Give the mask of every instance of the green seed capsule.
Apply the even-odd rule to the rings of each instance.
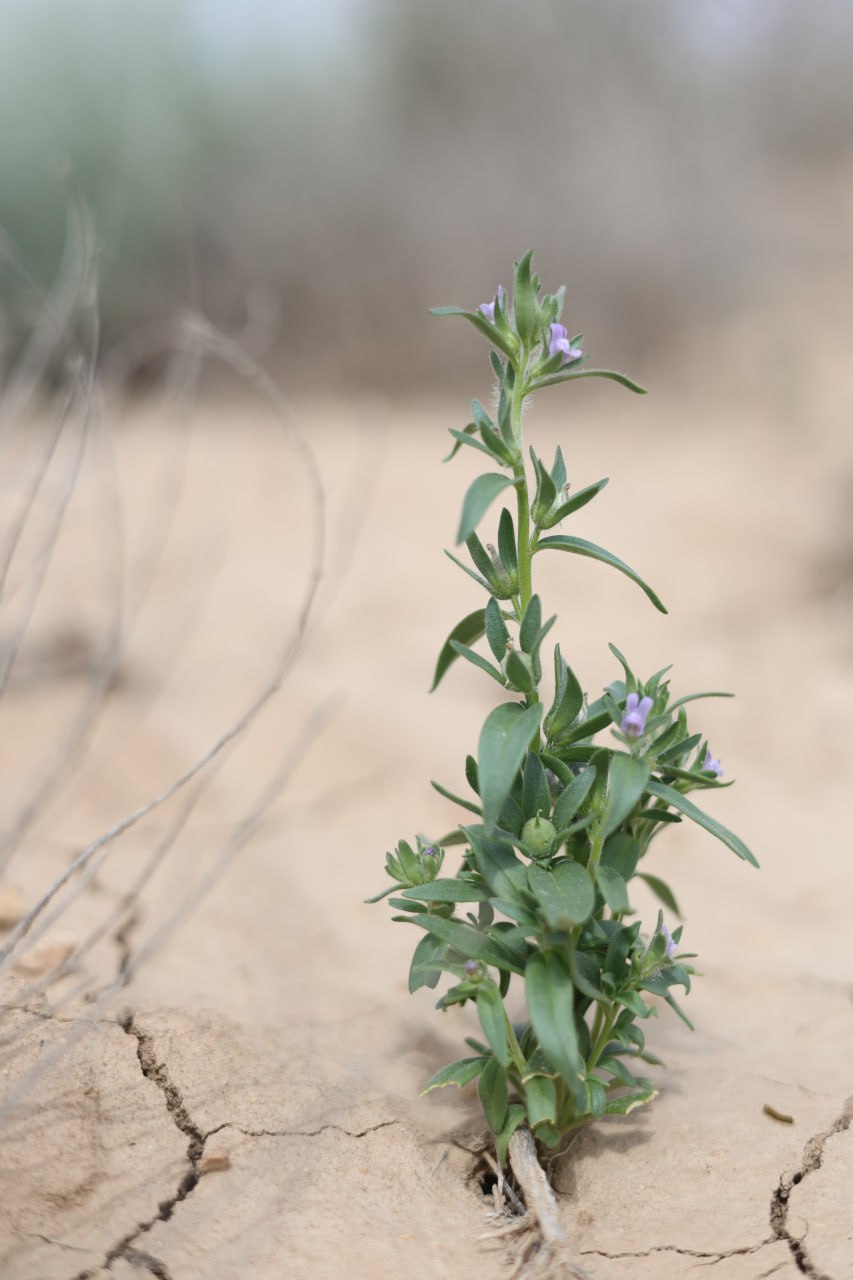
[[[557,832],[552,822],[538,816],[529,819],[523,828],[521,838],[527,850],[536,858],[544,858],[549,856],[553,851],[556,840]]]

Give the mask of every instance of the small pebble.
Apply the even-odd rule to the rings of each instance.
[[[37,977],[53,972],[65,961],[78,944],[77,936],[67,931],[52,933],[21,955],[14,965],[13,970],[17,975],[25,977]]]
[[[16,889],[9,885],[0,885],[0,930],[12,929],[21,919],[25,913],[25,904],[22,896]]]

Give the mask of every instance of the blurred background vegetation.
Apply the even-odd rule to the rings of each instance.
[[[446,302],[474,306],[507,281],[511,260],[533,245],[547,286],[569,283],[567,323],[586,332],[588,350],[637,371],[688,348],[699,351],[752,307],[778,308],[787,329],[792,298],[825,294],[853,320],[844,282],[853,261],[853,9],[848,0],[825,0],[807,12],[792,0],[465,0],[240,0],[148,0],[144,5],[104,0],[2,0],[0,54],[0,200],[3,364],[10,368],[43,300],[13,263],[18,254],[46,288],[60,268],[71,189],[81,192],[96,227],[104,349],[193,307],[285,372],[291,389],[447,387],[480,354],[472,343],[458,355],[455,326],[430,322],[426,308]]]

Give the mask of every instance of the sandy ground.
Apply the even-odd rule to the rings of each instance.
[[[491,697],[490,682],[455,668],[437,695],[426,694],[437,649],[453,623],[477,604],[477,589],[445,560],[473,460],[442,467],[447,427],[465,424],[465,404],[398,406],[379,403],[301,406],[300,419],[320,462],[327,504],[323,579],[297,660],[247,732],[206,771],[99,854],[74,901],[63,900],[28,953],[33,970],[50,964],[42,950],[103,935],[57,980],[8,968],[3,979],[0,1270],[5,1280],[251,1277],[499,1277],[509,1275],[505,1247],[482,1241],[491,1203],[479,1187],[481,1130],[469,1092],[417,1097],[424,1080],[458,1052],[471,1022],[464,1013],[435,1014],[432,993],[405,994],[412,933],[361,900],[384,886],[383,855],[401,835],[443,832],[456,818],[428,780],[457,787]],[[649,1110],[584,1130],[554,1173],[566,1229],[596,1280],[853,1278],[853,1141],[846,1101],[853,1091],[849,796],[853,715],[853,451],[849,442],[853,386],[816,367],[805,401],[718,386],[679,400],[669,386],[641,401],[604,384],[551,395],[530,421],[529,437],[546,456],[561,441],[576,487],[609,474],[611,485],[573,528],[622,555],[652,582],[671,610],[660,618],[629,581],[574,557],[543,568],[544,602],[559,613],[561,646],[591,691],[617,674],[605,642],[614,641],[645,675],[672,661],[674,689],[734,688],[738,700],[702,703],[699,718],[735,787],[716,798],[714,812],[748,841],[763,865],[756,873],[701,831],[681,826],[655,854],[655,869],[676,885],[703,975],[689,1000],[694,1034],[665,1011],[650,1031],[661,1095]],[[263,406],[228,400],[206,404],[189,426],[153,403],[122,414],[110,450],[93,440],[1,708],[3,830],[33,809],[1,881],[27,907],[94,837],[177,778],[269,683],[295,629],[315,548],[308,474]],[[109,636],[122,580],[122,662],[95,723],[66,748],[102,639]],[[38,564],[41,528],[23,545],[11,577],[2,626],[8,644]],[[17,443],[3,477],[6,518],[26,483],[28,453]],[[36,509],[55,510],[71,461],[61,450]],[[129,909],[124,895],[156,856],[160,858]],[[74,767],[35,785],[69,750]],[[637,892],[634,905],[653,920],[653,904]]]

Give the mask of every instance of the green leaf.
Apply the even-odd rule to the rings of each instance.
[[[542,616],[541,601],[538,595],[534,594],[526,607],[519,631],[519,642],[522,650],[528,653],[532,652],[542,626]]]
[[[575,372],[557,373],[535,380],[532,385],[536,389],[586,377],[594,377],[612,380],[624,386],[628,389],[638,394],[646,394],[646,389],[619,371],[583,368]]]
[[[477,429],[487,428],[494,429],[495,425],[490,416],[479,401],[475,398],[471,402],[472,415]]]
[[[612,833],[627,818],[642,796],[650,775],[650,767],[647,761],[619,753],[614,753],[611,758],[608,773],[606,801],[602,821],[601,834],[605,837]]]
[[[527,1113],[529,1126],[535,1129],[537,1125],[548,1122],[555,1124],[557,1120],[557,1101],[555,1081],[548,1076],[540,1075],[535,1075],[524,1080],[524,1093],[527,1106]]]
[[[492,582],[495,578],[495,567],[491,557],[476,533],[472,533],[466,541],[466,546],[476,567],[488,582]]]
[[[390,893],[399,892],[400,886],[396,882],[368,899],[363,900],[365,904],[370,905],[375,904],[387,897]]]
[[[433,915],[420,915],[404,921],[423,928],[443,942],[451,946],[463,956],[519,973],[522,971],[509,949],[498,942],[496,936],[492,938],[464,922]]]
[[[576,776],[561,793],[555,804],[553,818],[554,824],[559,831],[568,826],[584,802],[595,780],[596,770],[592,767],[588,767]]]
[[[707,692],[700,692],[683,696],[674,701],[669,707],[670,712],[675,710],[681,706],[692,701],[707,698],[733,698],[735,695],[729,692],[719,691],[711,691]]]
[[[526,1121],[526,1107],[519,1103],[514,1103],[509,1106],[504,1124],[499,1134],[496,1135],[496,1153],[499,1165],[503,1168],[506,1163],[509,1143],[513,1134],[520,1125]]]
[[[522,653],[515,649],[511,649],[506,653],[505,666],[507,680],[513,688],[526,694],[531,693],[535,687],[535,681],[529,656]]]
[[[616,832],[607,839],[601,857],[601,865],[611,867],[616,870],[626,883],[632,878],[635,873],[641,852],[639,841],[624,832]]]
[[[546,518],[557,498],[557,491],[551,476],[543,463],[531,447],[529,452],[533,463],[536,479],[536,488],[531,510],[535,524],[543,527]]]
[[[534,752],[529,752],[524,767],[522,798],[522,809],[525,820],[536,817],[538,813],[546,818],[550,816],[551,802],[547,778],[540,756]]]
[[[658,877],[649,873],[639,872],[638,877],[644,881],[661,902],[679,919],[684,919],[671,888],[667,883]]]
[[[627,887],[621,875],[613,867],[600,865],[596,872],[596,880],[608,906],[614,914],[620,914],[628,910],[630,905],[628,900]]]
[[[610,552],[584,539],[566,535],[554,535],[539,541],[536,548],[537,553],[546,549],[554,549],[595,559],[616,569],[636,583],[644,592],[655,607],[664,614],[668,612],[657,595],[640,577],[634,570]]]
[[[574,673],[562,657],[559,644],[554,649],[555,678],[555,691],[554,700],[544,722],[544,727],[549,740],[557,739],[573,724],[583,705],[583,692]]]
[[[476,423],[470,422],[464,429],[462,434],[454,429],[449,429],[451,435],[455,437],[456,441],[451,451],[443,460],[443,462],[449,462],[455,457],[462,445],[466,443],[473,444],[477,447],[481,447],[478,442],[471,439],[472,435],[476,432]]]
[[[612,976],[616,983],[620,984],[626,975],[627,971],[627,960],[634,936],[634,932],[631,928],[620,927],[611,936],[606,955],[604,967],[605,971]]]
[[[585,922],[593,912],[595,901],[594,889],[588,873],[580,864],[570,861],[562,861],[549,870],[534,863],[527,868],[528,883],[539,904],[550,929],[570,929]]]
[[[486,673],[504,688],[505,682],[502,672],[498,669],[484,657],[472,649],[456,640],[450,640],[449,644],[456,654]]]
[[[430,314],[437,317],[452,316],[459,316],[465,318],[471,323],[496,347],[502,351],[510,358],[514,358],[514,351],[509,342],[494,325],[490,324],[480,312],[473,313],[454,306],[430,308]]]
[[[507,508],[503,508],[499,519],[498,536],[498,551],[503,564],[510,573],[517,574],[518,568],[517,551],[514,524],[511,512]]]
[[[459,568],[482,587],[491,593],[492,587],[491,583],[464,564],[455,556],[450,552],[445,550],[444,554]]]
[[[440,979],[443,968],[445,946],[441,941],[426,933],[419,941],[412,956],[408,980],[408,991],[412,993],[424,986],[434,989]]]
[[[446,462],[452,460],[459,448],[463,445],[469,446],[485,454],[492,460],[505,461],[501,455],[496,459],[494,452],[484,443],[474,437],[469,429],[462,432],[452,428],[448,432],[457,441],[451,453],[442,461]]]
[[[562,520],[588,504],[609,483],[609,478],[604,478],[599,481],[580,490],[549,512],[546,519],[542,523],[543,528],[551,528]]]
[[[486,837],[481,826],[472,825],[464,829],[473,850],[477,868],[494,894],[501,898],[517,901],[523,901],[527,887],[526,869],[511,848],[504,844]]]
[[[663,750],[659,750],[659,742],[653,743],[650,749],[655,754],[656,767],[675,761],[687,754],[702,741],[702,734],[693,734],[674,742]]]
[[[466,616],[454,627],[443,646],[438,659],[430,692],[435,690],[449,667],[458,656],[451,643],[455,641],[465,644],[470,644],[483,635],[485,628],[485,612],[482,608]]]
[[[441,837],[436,843],[443,848],[456,846],[468,843],[465,833],[460,829],[455,829]]]
[[[447,1065],[435,1074],[421,1091],[420,1096],[424,1095],[433,1089],[446,1087],[450,1085],[464,1086],[479,1075],[488,1060],[485,1055],[457,1060]]]
[[[512,477],[496,473],[487,473],[476,478],[469,487],[464,499],[460,523],[456,538],[457,545],[465,542],[474,531],[493,500],[504,490],[513,484]]]
[[[574,985],[582,994],[597,1000],[603,998],[603,992],[601,986],[601,967],[594,957],[576,949],[572,954],[571,961],[571,969]]]
[[[484,1032],[498,1062],[504,1067],[510,1066],[510,1051],[507,1037],[506,1016],[503,1003],[497,986],[489,984],[483,986],[478,990],[476,1000],[478,1015]]]
[[[635,1109],[650,1102],[659,1095],[657,1090],[649,1089],[624,1094],[616,1098],[609,1099],[605,1104],[604,1114],[611,1115],[625,1116]]]
[[[469,881],[456,878],[444,878],[406,889],[402,893],[402,897],[424,902],[436,901],[441,902],[468,903],[488,900],[490,895],[486,889]]]
[[[471,812],[481,817],[481,811],[480,807],[470,801],[461,797],[450,791],[434,780],[432,780],[431,785],[440,795],[470,812]]]
[[[531,276],[531,267],[532,251],[528,251],[515,265],[514,288],[514,309],[516,329],[523,343],[529,343],[536,334],[538,326],[538,310],[535,290]]]
[[[624,693],[638,689],[638,682],[626,659],[619,649],[613,643],[608,643],[608,647],[622,667],[624,674]],[[620,698],[624,695],[620,689]]]
[[[557,446],[555,453],[555,459],[551,471],[551,477],[557,492],[563,489],[566,483],[567,477],[567,471],[563,454],[560,446]]]
[[[502,1129],[507,1115],[508,1099],[507,1072],[493,1056],[487,1062],[480,1075],[478,1086],[478,1093],[486,1121],[493,1133],[498,1133]]]
[[[595,714],[590,714],[587,719],[578,723],[565,733],[561,735],[559,742],[554,744],[554,749],[569,758],[564,749],[573,743],[590,738],[613,722],[609,712],[603,710]]]
[[[477,400],[472,400],[472,410],[476,426],[479,430],[484,444],[490,453],[499,461],[505,465],[513,465],[513,452],[497,432],[496,425]]]
[[[478,769],[480,793],[483,804],[483,821],[487,834],[494,828],[511,790],[521,763],[539,726],[541,714],[541,703],[524,709],[518,703],[506,703],[495,708],[486,719],[480,734],[478,752]]]
[[[757,868],[760,864],[742,840],[719,822],[702,811],[683,795],[668,785],[651,780],[647,786],[648,792],[671,806],[707,830],[735,853],[739,857]]]
[[[574,1089],[581,1080],[583,1066],[579,1052],[574,1017],[573,986],[570,974],[557,953],[537,951],[529,958],[525,971],[525,991],[532,1024],[540,1045],[548,1060],[570,1086]]]
[[[484,612],[485,631],[488,643],[495,658],[501,663],[506,655],[509,635],[500,607],[495,597],[490,597]]]

